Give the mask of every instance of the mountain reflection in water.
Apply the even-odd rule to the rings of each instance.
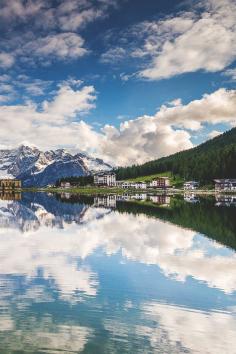
[[[235,202],[231,197],[199,198],[191,194],[183,197],[172,197],[165,195],[149,195],[141,194],[117,196],[81,196],[67,194],[55,195],[43,193],[24,193],[13,200],[3,197],[0,201],[0,352],[12,352],[16,351],[38,353],[44,352],[123,353],[235,353],[236,321],[235,317],[236,299],[236,239]]]

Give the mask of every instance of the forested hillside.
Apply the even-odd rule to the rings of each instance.
[[[165,157],[145,163],[141,165],[134,165],[130,167],[118,168],[116,171],[118,179],[122,179],[135,178],[141,176],[146,176],[158,173],[169,171],[174,175],[178,175],[187,180],[192,179],[200,180],[202,183],[206,183],[215,178],[236,178],[236,128],[233,129],[192,149],[187,150]]]

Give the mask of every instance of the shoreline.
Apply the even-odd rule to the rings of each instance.
[[[150,189],[152,188],[146,189],[124,189],[112,187],[87,187],[65,188],[45,188],[22,188],[21,190],[17,190],[17,192],[39,192],[60,193],[83,194],[91,195],[100,194],[102,195],[107,194],[118,194],[139,193],[164,194],[170,195],[175,194],[185,194],[206,195],[216,195],[223,194],[232,195],[236,195],[236,191],[227,191],[205,190],[194,190],[172,189]]]

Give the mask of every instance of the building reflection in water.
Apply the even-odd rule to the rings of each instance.
[[[14,201],[14,200],[18,201],[21,200],[22,196],[20,192],[16,192],[11,190],[7,190],[5,191],[1,191],[0,194],[0,200]]]
[[[194,193],[184,193],[184,200],[189,203],[196,203],[200,202],[200,200],[198,196]]]
[[[116,204],[117,196],[115,195],[110,195],[106,196],[96,196],[94,199],[94,206],[99,207],[112,208],[116,208]]]
[[[139,201],[148,201],[159,205],[168,206],[170,205],[171,197],[167,195],[150,195],[146,193],[136,193],[134,194],[110,195],[102,196],[96,196],[94,199],[94,206],[99,207],[112,208],[116,208],[117,204],[116,206],[117,201],[130,201],[134,200]]]
[[[223,195],[219,194],[215,196],[216,201],[215,205],[218,206],[236,206],[236,195]]]

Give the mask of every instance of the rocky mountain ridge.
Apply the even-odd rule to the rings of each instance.
[[[57,179],[70,176],[85,176],[90,174],[95,171],[104,170],[110,170],[112,167],[104,162],[100,159],[93,158],[81,153],[78,153],[74,155],[64,149],[51,150],[44,152],[36,147],[26,145],[22,145],[15,149],[10,149],[0,150],[0,178],[12,178],[21,179],[24,186],[28,187],[31,186],[36,186],[40,187],[55,183]]]

